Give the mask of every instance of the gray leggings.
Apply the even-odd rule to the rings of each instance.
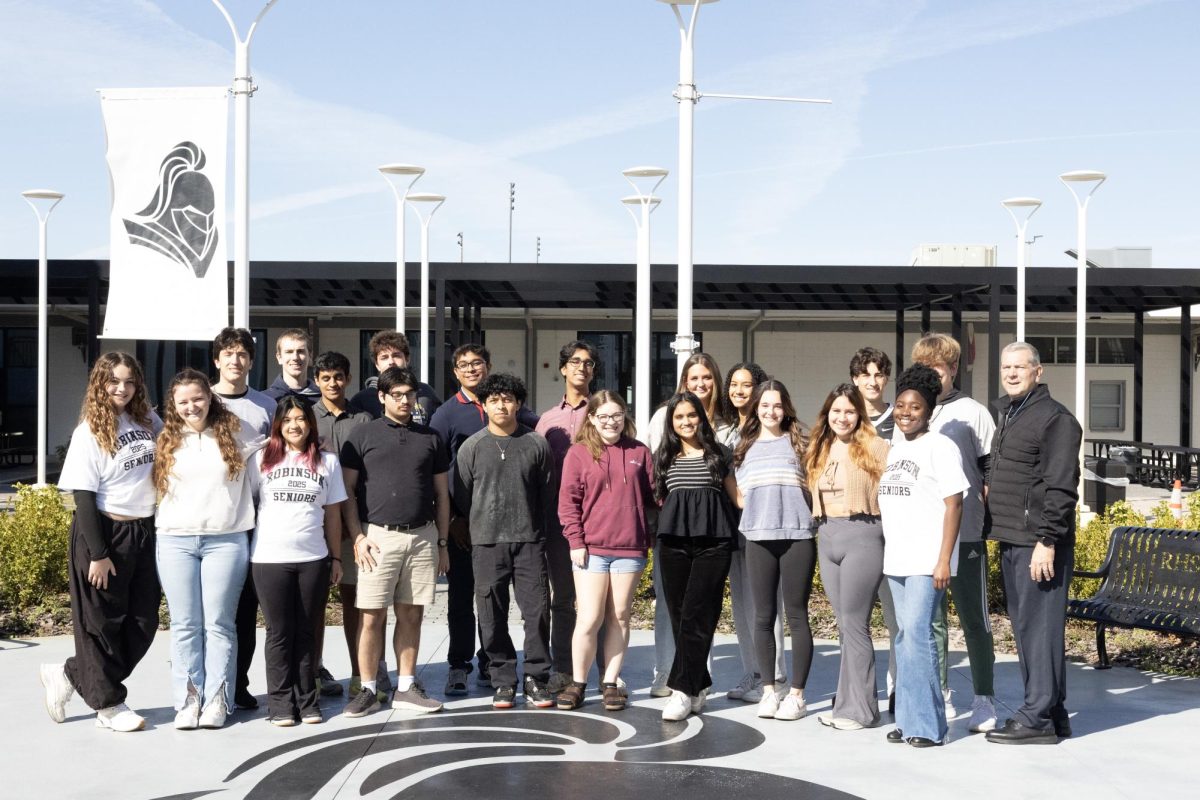
[[[792,664],[791,687],[797,689],[805,688],[813,657],[813,640],[809,621],[808,608],[816,562],[816,539],[788,540],[747,541],[745,563],[746,580],[753,598],[755,611],[753,642],[759,666],[759,672],[765,680],[775,672],[776,644],[773,634],[773,627],[778,613],[777,598],[781,587],[792,646]]]
[[[868,727],[880,722],[876,693],[875,656],[870,630],[870,615],[882,575],[884,543],[881,525],[877,518],[829,518],[820,527],[820,562],[822,581],[837,618],[841,651],[839,677],[833,714],[834,718],[849,718]]]

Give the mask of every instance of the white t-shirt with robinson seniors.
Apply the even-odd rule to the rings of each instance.
[[[970,486],[964,472],[959,449],[951,439],[938,433],[929,432],[910,442],[897,430],[890,449],[887,466],[880,480],[878,495],[885,541],[883,573],[895,576],[932,575],[941,547],[946,497],[961,493]],[[951,555],[951,575],[957,574],[958,548],[956,543]]]
[[[262,469],[264,451],[257,452],[248,467],[250,484],[258,503],[258,517],[252,541],[251,561],[257,563],[292,563],[319,560],[329,555],[324,532],[324,507],[347,500],[341,468],[336,455],[322,451],[317,471],[311,470],[297,452],[289,449],[282,460],[265,473]]]
[[[123,413],[117,419],[116,452],[110,455],[102,450],[86,422],[80,423],[73,432],[64,465],[58,483],[60,490],[96,492],[97,507],[100,511],[127,517],[146,518],[154,515],[156,499],[152,476],[155,454],[156,436],[163,426],[160,418],[151,411],[151,428],[147,429]]]

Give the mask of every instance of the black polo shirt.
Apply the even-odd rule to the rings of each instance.
[[[339,454],[342,467],[358,471],[357,493],[360,517],[364,523],[383,525],[415,525],[433,520],[435,494],[432,476],[448,472],[449,466],[448,451],[440,436],[431,428],[417,424],[401,425],[385,417],[356,426],[349,434]]]

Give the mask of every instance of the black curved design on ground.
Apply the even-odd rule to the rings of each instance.
[[[759,730],[723,717],[704,715],[683,723],[663,723],[658,709],[634,705],[619,714],[605,713],[598,706],[568,713],[527,709],[500,712],[477,706],[416,718],[398,718],[381,725],[360,725],[300,738],[250,757],[227,775],[222,788],[176,795],[158,800],[192,800],[212,793],[255,800],[306,799],[336,791],[342,796],[389,795],[394,800],[454,796],[467,792],[494,800],[528,800],[530,796],[568,797],[572,800],[611,800],[615,796],[649,796],[686,793],[690,800],[728,800],[731,796],[833,800],[855,800],[854,796],[801,780],[747,770],[685,763],[749,752],[764,744],[765,738]]]

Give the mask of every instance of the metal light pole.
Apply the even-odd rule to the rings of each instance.
[[[430,357],[435,348],[430,346],[429,335],[429,225],[433,215],[446,199],[444,195],[425,193],[409,193],[405,199],[417,215],[421,225],[421,245],[420,302],[421,306],[420,327],[420,381],[428,384]],[[428,214],[422,214],[421,209],[423,205],[428,208]]]
[[[637,227],[637,239],[634,407],[634,418],[639,427],[641,441],[648,442],[648,427],[650,415],[652,292],[650,250],[650,216],[661,200],[653,194],[668,175],[668,170],[659,167],[643,166],[624,170],[623,174],[637,194],[621,199]],[[635,179],[656,179],[648,192],[643,192]]]
[[[48,445],[47,424],[48,362],[48,277],[47,232],[49,215],[64,196],[60,191],[42,189],[24,191],[22,195],[30,205],[38,219],[39,233],[38,321],[37,388],[37,486],[46,486],[46,464]]]
[[[1017,255],[1016,264],[1017,270],[1016,305],[1016,341],[1025,342],[1026,286],[1027,248],[1025,239],[1028,222],[1042,204],[1041,200],[1030,197],[1015,197],[1004,200],[1002,204],[1011,216],[1016,227],[1017,241]],[[1028,209],[1023,219],[1018,219],[1016,209]]]
[[[394,163],[383,165],[378,168],[391,188],[396,200],[396,330],[401,333],[405,332],[406,289],[405,230],[405,201],[412,187],[425,172],[425,168],[409,164]]]
[[[257,88],[253,84],[250,72],[249,50],[251,41],[260,21],[278,0],[268,0],[248,29],[245,39],[240,37],[236,24],[220,0],[212,0],[225,18],[233,35],[235,52],[235,72],[232,91],[235,101],[234,146],[234,327],[249,328],[249,286],[248,241],[249,213],[248,201],[249,181],[249,98]]]
[[[1083,432],[1079,456],[1081,475],[1079,490],[1079,501],[1081,510],[1088,511],[1084,498],[1083,474],[1085,450],[1083,443],[1088,436],[1088,418],[1085,391],[1085,377],[1087,350],[1086,329],[1087,263],[1086,237],[1087,210],[1091,197],[1107,177],[1103,172],[1091,170],[1066,172],[1058,177],[1070,191],[1077,205],[1077,297],[1076,330],[1075,413]],[[1076,184],[1093,184],[1086,194],[1081,197]]]
[[[695,104],[704,96],[732,99],[770,100],[829,104],[829,100],[753,95],[702,93],[697,90],[694,78],[694,35],[700,7],[718,0],[656,0],[671,6],[679,27],[680,37],[679,82],[674,95],[680,106],[678,183],[679,191],[678,230],[678,317],[677,334],[671,348],[677,355],[679,371],[696,348],[693,327],[693,222],[694,120]],[[691,9],[690,19],[686,20],[680,10],[681,5]]]

